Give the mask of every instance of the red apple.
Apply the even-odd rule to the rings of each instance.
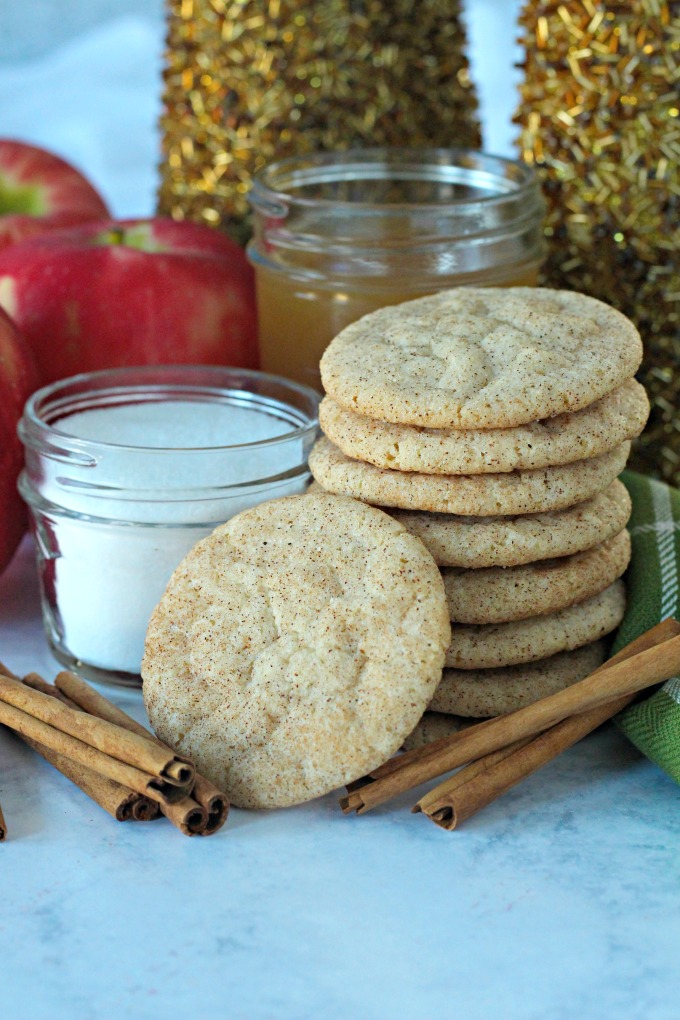
[[[16,433],[17,424],[22,412],[24,403],[37,384],[36,370],[29,350],[16,328],[7,315],[0,311],[0,572],[7,566],[26,528],[26,510],[16,488],[18,475],[23,465],[23,449]]]
[[[32,348],[43,383],[85,371],[122,366],[177,363],[228,364],[237,367],[257,367],[256,326],[253,272],[242,249],[215,229],[191,223],[159,218],[88,224],[36,237],[0,251],[0,305],[12,316]]]
[[[9,245],[44,232],[107,217],[109,212],[102,198],[92,185],[80,172],[56,155],[24,142],[0,138],[0,249]]]

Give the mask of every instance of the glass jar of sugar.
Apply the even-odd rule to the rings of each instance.
[[[28,401],[19,429],[27,460],[18,486],[30,509],[40,577],[43,618],[52,649],[59,662],[98,682],[137,686],[147,622],[175,567],[195,542],[240,511],[261,501],[304,491],[309,479],[306,460],[317,433],[317,394],[308,388],[264,373],[220,367],[165,366],[109,370],[76,376],[42,388]]]

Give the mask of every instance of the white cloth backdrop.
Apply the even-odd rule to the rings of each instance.
[[[157,124],[160,108],[161,74],[164,27],[162,17],[149,14],[117,16],[76,34],[34,57],[10,60],[0,54],[0,137],[15,137],[49,148],[80,167],[102,191],[116,217],[151,215],[154,209],[159,151]],[[518,0],[469,0],[466,5],[473,72],[480,98],[485,150],[500,155],[514,155],[515,130],[509,120],[517,101],[517,71],[513,70],[520,53],[515,43]],[[23,0],[26,33],[31,33],[40,17],[38,0]],[[59,6],[64,17],[77,6],[87,0],[63,0]],[[18,11],[13,2],[14,51],[22,51],[16,40]]]

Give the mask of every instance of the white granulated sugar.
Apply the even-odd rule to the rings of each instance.
[[[279,436],[291,430],[290,424],[280,418],[231,403],[184,401],[177,400],[113,406],[78,412],[60,420],[55,427],[72,436],[95,441],[140,447],[166,448],[184,448],[210,447],[254,442]]]
[[[266,499],[301,492],[308,478],[302,471],[261,486],[258,482],[299,468],[305,460],[302,438],[281,446],[277,444],[220,451],[205,448],[246,444],[292,433],[299,423],[294,419],[237,403],[199,402],[178,400],[111,406],[75,413],[56,422],[58,431],[106,445],[95,448],[98,463],[94,470],[57,468],[43,494],[69,513],[54,517],[58,552],[55,562],[55,581],[63,644],[74,657],[102,669],[139,673],[147,622],[175,568],[195,542],[244,509]]]

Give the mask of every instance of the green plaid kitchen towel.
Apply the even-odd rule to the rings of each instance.
[[[659,622],[673,616],[680,620],[680,491],[654,479],[631,472],[625,472],[621,477],[631,496],[634,508],[628,525],[632,540],[632,559],[626,578],[628,589],[628,609],[615,638],[612,654]],[[659,688],[650,696],[624,710],[617,719],[617,723],[626,735],[643,753],[667,772],[676,782],[680,783],[680,678],[675,677]]]

